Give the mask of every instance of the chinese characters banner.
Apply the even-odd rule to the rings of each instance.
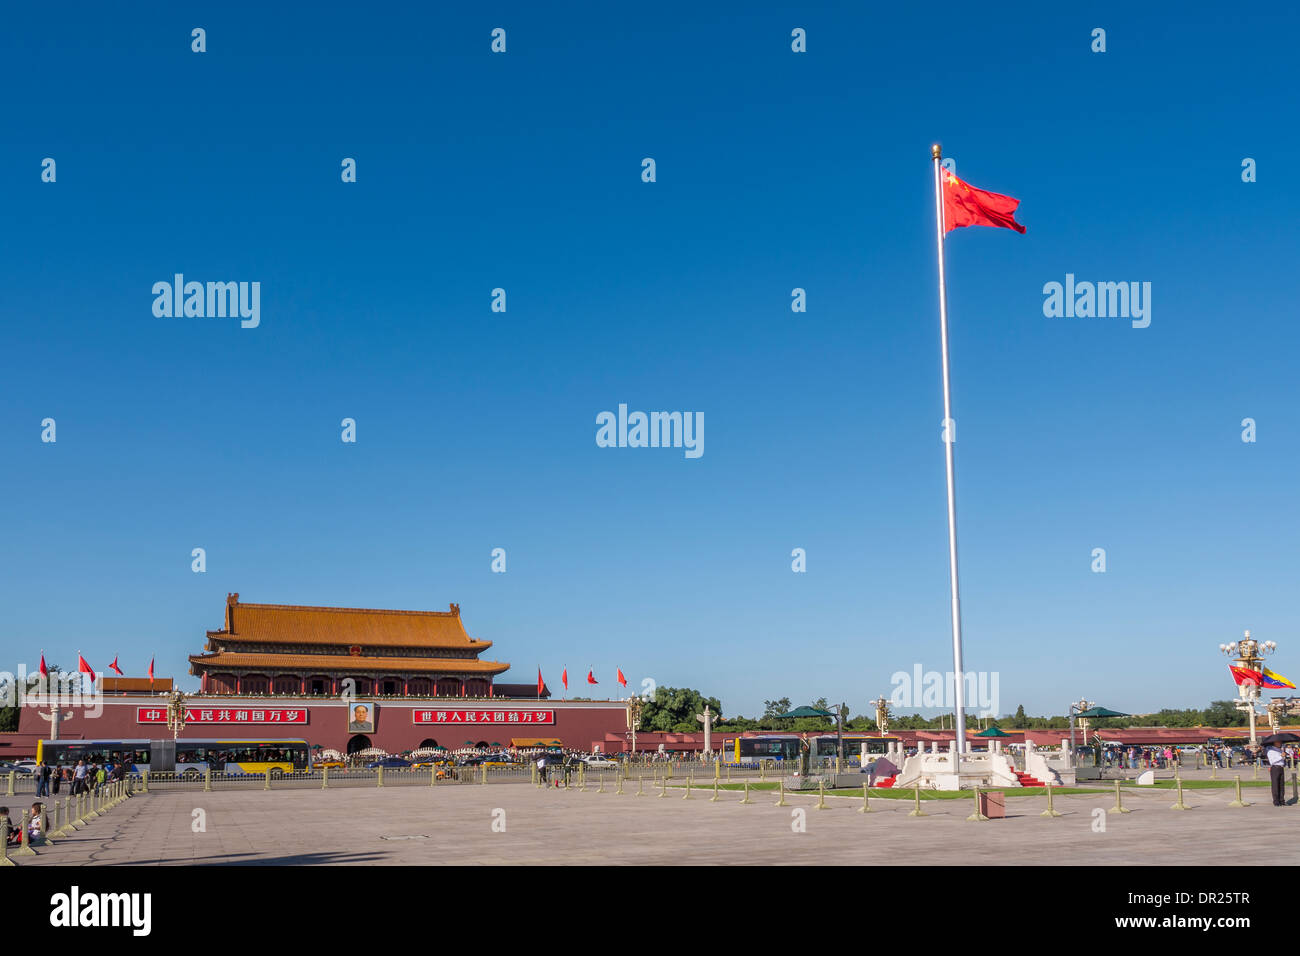
[[[308,709],[243,709],[196,708],[185,710],[185,723],[248,724],[307,724]],[[137,711],[137,723],[165,723],[167,716],[166,708],[140,707]]]
[[[412,710],[413,724],[551,724],[555,722],[554,711],[520,710],[417,710]]]

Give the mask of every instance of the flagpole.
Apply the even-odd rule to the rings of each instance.
[[[960,755],[966,752],[964,688],[956,526],[955,475],[954,455],[955,423],[952,419],[945,262],[945,240],[941,164],[942,152],[939,143],[932,146],[932,163],[934,172],[939,278],[939,293],[944,411],[944,435],[946,466],[951,608],[954,672],[954,723],[956,752]]]

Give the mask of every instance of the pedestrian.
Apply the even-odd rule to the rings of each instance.
[[[83,758],[78,760],[73,772],[73,776],[71,794],[78,795],[86,791],[86,778],[88,769]]]
[[[67,773],[66,767],[56,767],[52,774],[52,787],[53,793],[57,795],[60,791],[62,782],[66,779]]]
[[[36,794],[37,798],[49,795],[49,791],[50,769],[43,759],[34,770],[34,775],[36,779]]]
[[[1266,755],[1270,770],[1271,793],[1274,806],[1285,806],[1284,755],[1280,746],[1276,742],[1267,746]]]

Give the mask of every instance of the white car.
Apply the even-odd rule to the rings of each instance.
[[[619,766],[617,762],[601,755],[593,755],[581,758],[588,768],[593,769],[613,769]]]
[[[22,759],[14,762],[14,766],[20,771],[26,773],[30,773],[34,772],[38,765],[36,761],[31,759]]]

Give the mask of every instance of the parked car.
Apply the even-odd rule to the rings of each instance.
[[[21,761],[17,763],[0,763],[0,773],[8,774],[9,772],[13,772],[23,774],[32,774],[35,764],[24,765]]]
[[[343,769],[347,765],[341,760],[318,760],[313,762],[311,766],[313,770],[318,770],[326,768],[333,769]]]
[[[411,762],[399,757],[389,757],[370,762],[365,765],[366,769],[376,769],[380,768],[389,769],[403,769],[412,767]]]
[[[585,757],[579,758],[589,769],[613,769],[619,766],[617,762],[605,756],[598,754]]]

